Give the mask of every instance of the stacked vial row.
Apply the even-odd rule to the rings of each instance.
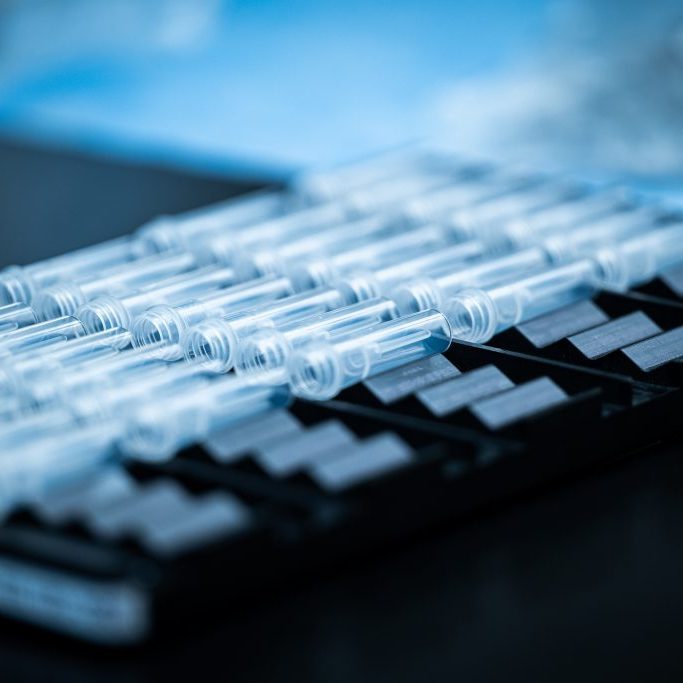
[[[445,351],[453,339],[482,343],[509,327],[595,294],[601,288],[628,289],[683,261],[683,222],[674,211],[614,187],[594,187],[556,177],[418,151],[404,151],[302,178],[287,192],[266,191],[187,214],[157,219],[132,235],[24,267],[12,267],[0,272],[0,442],[5,453],[0,475],[0,498],[7,505],[37,493],[55,481],[121,457],[155,459],[171,457],[177,449],[262,411],[287,405],[292,396],[325,401],[357,382],[428,355]]]

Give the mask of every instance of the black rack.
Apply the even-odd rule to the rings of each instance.
[[[262,417],[257,429],[237,429],[182,451],[168,462],[114,465],[94,476],[86,489],[61,489],[15,512],[0,529],[0,613],[107,646],[127,646],[158,637],[191,614],[205,614],[344,559],[402,539],[435,524],[460,517],[645,448],[680,432],[683,335],[683,299],[663,280],[626,294],[609,292],[501,334],[485,345],[454,343],[447,353],[350,388],[328,403],[295,402],[290,409]]]

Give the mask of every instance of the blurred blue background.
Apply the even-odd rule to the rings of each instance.
[[[0,135],[217,173],[264,174],[283,177],[296,168],[337,162],[420,138],[476,154],[519,159],[532,164],[634,178],[646,186],[677,187],[683,165],[683,12],[680,1],[662,0],[645,4],[629,0],[491,0],[452,2],[400,0],[374,2],[311,0],[0,0]]]
[[[236,161],[286,168],[313,163],[325,163],[399,143],[426,134],[432,107],[445,85],[493,70],[541,39],[546,0],[458,2],[411,1],[253,0],[24,0],[6,5],[2,36],[0,127],[12,133],[69,141],[75,145],[180,162],[215,166],[219,170]]]

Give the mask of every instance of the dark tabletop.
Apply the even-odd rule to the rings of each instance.
[[[664,444],[574,480],[565,482],[443,528],[315,577],[304,577],[295,585],[259,596],[249,608],[242,606],[209,623],[190,623],[174,638],[126,654],[97,651],[14,623],[0,622],[0,680],[131,681],[154,679],[336,681],[530,681],[642,681],[683,680],[681,641],[683,634],[683,461],[679,444]],[[2,263],[26,262],[122,233],[158,213],[176,211],[214,201],[245,187],[236,180],[210,179],[182,172],[140,167],[6,144],[0,146],[0,230]]]

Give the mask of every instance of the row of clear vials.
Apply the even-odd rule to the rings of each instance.
[[[27,266],[8,267],[0,272],[0,508],[37,494],[56,481],[82,473],[114,458],[165,459],[182,447],[264,411],[287,405],[295,397],[325,401],[368,377],[446,350],[454,339],[482,343],[507,328],[595,294],[601,288],[625,290],[683,262],[683,218],[675,210],[613,186],[597,187],[510,167],[495,166],[423,151],[401,151],[329,171],[306,175],[285,191],[264,191],[185,214],[157,219],[128,236]]]

